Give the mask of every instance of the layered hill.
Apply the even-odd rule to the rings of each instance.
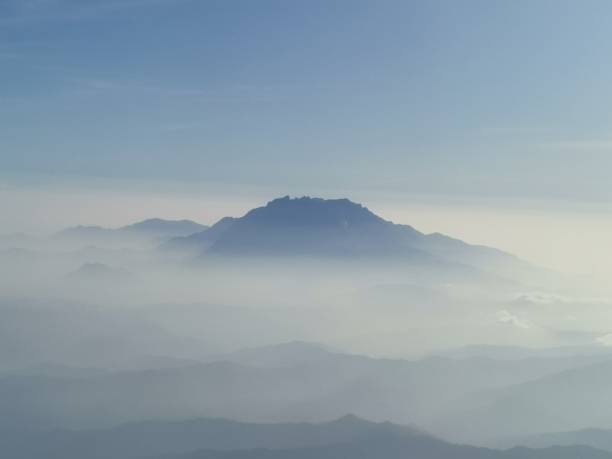
[[[228,354],[204,364],[187,363],[169,368],[113,372],[75,378],[71,375],[25,374],[0,379],[0,407],[3,413],[13,413],[0,419],[0,428],[20,426],[59,427],[96,427],[126,422],[163,418],[221,417],[270,422],[304,419],[315,421],[334,418],[349,412],[372,419],[390,419],[398,422],[426,426],[448,417],[447,413],[455,408],[468,409],[470,413],[481,404],[469,398],[463,403],[465,396],[476,394],[485,401],[487,391],[499,394],[511,387],[583,366],[598,359],[575,358],[531,359],[512,361],[498,361],[487,359],[454,360],[439,358],[429,358],[418,361],[378,359],[329,352],[320,347],[303,343],[292,343]],[[513,422],[526,424],[531,420],[517,413]],[[512,426],[503,425],[495,433],[512,432]],[[464,427],[461,418],[452,423],[455,431]],[[495,419],[497,415],[509,416],[505,410],[486,420]]]
[[[208,227],[190,220],[166,220],[158,218],[154,218],[117,228],[108,228],[100,226],[79,226],[67,228],[55,234],[51,240],[56,243],[72,246],[104,246],[120,244],[147,243],[160,243],[172,238],[185,236],[203,231]]]
[[[199,419],[183,421],[153,421],[120,425],[112,428],[97,430],[22,432],[17,435],[0,434],[0,448],[13,459],[30,459],[36,457],[51,459],[130,459],[136,458],[181,459],[214,459],[229,458],[257,459],[364,458],[397,459],[409,457],[424,459],[574,459],[611,459],[612,454],[585,446],[553,447],[542,449],[514,448],[507,450],[496,450],[449,443],[416,429],[386,422],[378,423],[367,421],[350,414],[334,421],[321,423],[293,423],[257,424],[218,419]]]

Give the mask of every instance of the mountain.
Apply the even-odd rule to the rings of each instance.
[[[411,227],[395,225],[380,218],[366,208],[347,199],[328,200],[308,197],[292,199],[287,196],[270,202],[265,206],[251,210],[244,216],[235,220],[214,242],[210,248],[208,253],[219,254],[250,255],[358,256],[395,256],[400,255],[429,258],[428,254],[415,247],[415,242],[420,234]]]
[[[179,421],[150,421],[118,425],[107,429],[89,430],[62,430],[31,432],[19,435],[0,435],[0,448],[13,459],[40,457],[48,459],[123,459],[168,454],[181,454],[204,448],[222,451],[262,448],[277,449],[298,448],[350,442],[360,438],[382,433],[392,433],[410,438],[427,435],[418,430],[388,423],[374,423],[349,415],[336,420],[317,424],[309,423],[292,423],[258,424],[207,418]]]
[[[288,257],[383,260],[415,263],[421,265],[479,275],[475,272],[469,272],[468,268],[508,275],[516,271],[527,271],[531,276],[535,270],[512,255],[489,247],[471,245],[438,233],[424,234],[410,226],[395,224],[378,216],[365,207],[347,199],[293,198],[287,196],[268,202],[265,206],[252,209],[240,218],[224,218],[208,229],[186,237],[172,239],[162,247],[169,249],[186,249],[197,255],[247,257]]]
[[[594,345],[586,345],[564,346],[545,348],[532,348],[516,346],[472,345],[462,347],[433,353],[432,355],[456,359],[472,358],[477,357],[499,360],[516,360],[530,358],[552,358],[601,356],[602,359],[612,359],[612,349],[606,346],[592,344]]]
[[[271,450],[267,449],[232,451],[224,452],[205,450],[186,454],[157,456],[156,459],[314,459],[338,459],[342,458],[361,459],[404,459],[408,458],[429,459],[608,459],[612,457],[610,453],[583,446],[565,447],[553,447],[545,449],[535,449],[519,448],[503,451],[447,443],[430,439],[423,438],[410,440],[391,436],[380,435],[348,443],[315,447],[281,450]]]
[[[11,433],[0,433],[0,446],[4,454],[14,459],[31,459],[39,456],[48,459],[129,459],[144,457],[162,459],[303,459],[320,458],[324,459],[357,458],[403,459],[411,456],[426,459],[612,459],[612,454],[585,446],[553,447],[542,449],[515,448],[503,451],[448,443],[416,429],[386,422],[376,423],[348,415],[334,421],[315,424],[305,423],[256,424],[217,419],[199,419],[173,422],[157,421],[120,425],[109,429],[68,431],[64,430]]]
[[[76,378],[28,374],[0,379],[0,411],[11,414],[0,418],[0,426],[38,426],[42,428],[86,428],[152,419],[179,419],[199,417],[221,417],[263,422],[283,422],[297,419],[315,421],[334,418],[349,412],[371,419],[429,426],[459,407],[462,413],[470,413],[477,405],[460,403],[470,394],[481,395],[487,391],[504,389],[585,364],[584,359],[533,359],[502,361],[483,359],[456,360],[431,358],[415,361],[380,359],[334,353],[303,344],[290,343],[226,355],[224,361],[144,371],[121,371]],[[464,418],[458,418],[452,426],[456,429],[463,428]],[[118,342],[117,346],[123,345],[128,351],[129,343]],[[517,415],[516,422],[528,421]],[[160,343],[168,349],[172,343]],[[141,335],[147,330],[135,331]],[[116,338],[106,345],[112,346]]]
[[[468,414],[460,410],[440,422],[448,426],[448,431],[456,431],[457,426],[463,423],[463,427],[458,434],[469,441],[483,438],[522,437],[539,432],[549,432],[572,431],[595,427],[612,429],[612,419],[609,412],[609,401],[612,397],[612,387],[609,383],[612,378],[612,361],[609,356],[602,355],[594,358],[604,360],[599,362],[567,369],[559,372],[514,385],[510,385],[466,398],[463,405],[473,407]],[[446,431],[437,424],[436,431]]]
[[[188,220],[165,220],[157,218],[153,218],[118,228],[107,228],[99,226],[78,226],[65,229],[55,234],[52,239],[56,242],[71,245],[96,245],[107,246],[139,243],[147,245],[154,243],[158,244],[163,241],[177,237],[182,237],[205,230],[207,226]]]
[[[296,341],[285,343],[254,348],[245,349],[221,356],[221,359],[245,365],[267,367],[283,367],[300,365],[305,364],[317,364],[327,361],[333,361],[344,356],[340,353],[332,352],[325,347],[319,344]]]
[[[186,236],[172,238],[159,247],[166,250],[189,250],[202,251],[210,247],[237,219],[232,217],[225,217],[210,227]]]
[[[208,227],[205,226],[190,220],[166,220],[158,218],[152,218],[119,228],[118,230],[124,232],[147,234],[164,237],[174,237],[185,236],[203,231]]]
[[[531,435],[526,437],[510,439],[505,443],[517,444],[528,447],[535,447],[542,448],[557,445],[561,446],[574,445],[584,445],[610,452],[612,452],[612,430],[600,429],[585,429],[575,431],[551,433]]]

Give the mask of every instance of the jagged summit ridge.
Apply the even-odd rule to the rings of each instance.
[[[276,222],[283,222],[289,224],[314,226],[319,225],[331,225],[336,224],[343,226],[350,224],[381,224],[389,223],[376,215],[364,206],[345,198],[339,199],[326,199],[306,196],[294,198],[287,196],[270,201],[264,206],[249,211],[243,218],[253,220],[270,220]]]
[[[271,256],[344,257],[375,258],[421,264],[425,266],[460,265],[488,269],[493,266],[505,274],[509,270],[513,271],[518,265],[518,260],[508,254],[492,248],[471,245],[439,233],[425,234],[408,225],[396,224],[377,215],[366,207],[347,198],[333,199],[306,196],[298,197],[283,196],[251,210],[239,218],[225,217],[210,228],[187,237],[173,239],[163,247],[171,249],[181,249],[198,256]]]
[[[383,219],[366,208],[347,199],[327,199],[307,197],[295,198],[286,196],[271,201],[262,207],[255,208],[233,222],[210,247],[209,252],[217,254],[266,255],[351,256],[374,256],[389,255],[400,249],[405,252],[410,252],[414,255],[417,249],[406,243],[407,239],[423,236],[411,227],[401,227]]]

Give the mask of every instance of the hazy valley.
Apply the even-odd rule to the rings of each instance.
[[[604,458],[611,449],[601,433],[549,434],[591,428],[612,429],[606,403],[612,393],[608,383],[612,370],[606,299],[592,299],[564,276],[531,265],[497,249],[471,245],[441,234],[424,234],[409,226],[392,224],[352,201],[286,197],[207,227],[193,222],[173,222],[155,219],[118,229],[77,227],[44,237],[4,238],[0,334],[0,445],[15,458],[127,458],[143,457],[202,458],[403,457],[407,450],[419,457]],[[481,447],[514,447],[522,444],[544,450],[514,448],[501,451]],[[591,310],[588,316],[578,314],[586,303]],[[481,448],[456,445],[470,443]]]

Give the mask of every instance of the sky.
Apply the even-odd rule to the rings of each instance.
[[[612,128],[609,113],[612,102],[612,3],[606,0],[419,0],[0,0],[0,202],[4,231],[46,231],[77,223],[118,225],[149,216],[191,218],[210,223],[224,215],[239,214],[274,197],[288,194],[351,198],[363,202],[383,216],[428,231],[440,231],[477,243],[492,244],[549,267],[606,274],[610,268],[612,233]]]

